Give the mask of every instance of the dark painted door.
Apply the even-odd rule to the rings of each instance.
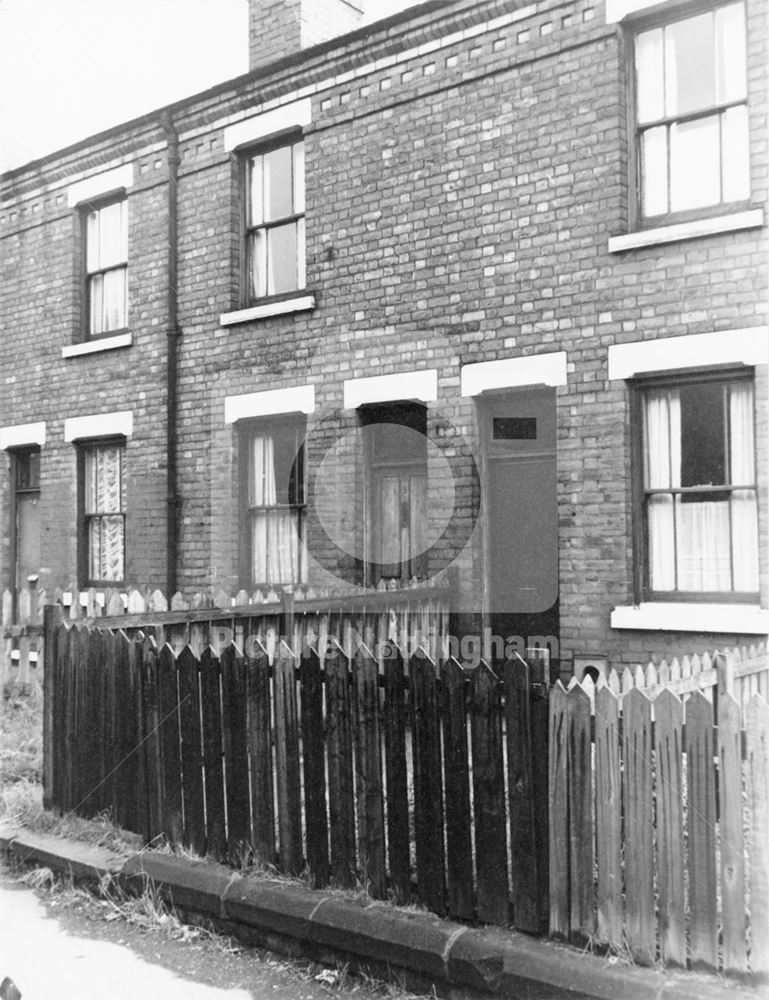
[[[484,506],[486,519],[487,595],[492,634],[508,639],[515,636],[512,646],[537,646],[549,648],[552,667],[557,664],[559,648],[557,479],[556,472],[556,398],[554,389],[536,387],[483,397],[481,406],[485,460]]]

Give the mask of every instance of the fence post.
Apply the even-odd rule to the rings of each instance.
[[[550,837],[548,757],[549,747],[549,725],[550,719],[549,696],[550,687],[558,678],[552,676],[549,649],[528,648],[525,658],[529,668],[529,688],[530,747],[532,766],[532,790],[537,879],[536,883],[538,924],[540,932],[547,933],[550,914],[549,887]]]
[[[282,608],[281,619],[280,623],[281,635],[278,640],[282,637],[293,653],[294,651],[295,642],[294,633],[294,602],[295,598],[293,592],[283,591],[281,598]],[[299,655],[300,650],[297,650],[295,654]]]
[[[44,644],[43,689],[43,804],[45,809],[51,809],[53,802],[53,719],[55,708],[53,701],[57,630],[62,618],[62,610],[60,605],[45,605],[43,610]]]

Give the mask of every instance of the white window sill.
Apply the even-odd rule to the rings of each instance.
[[[649,602],[634,606],[618,606],[611,612],[611,628],[641,630],[698,632],[720,634],[750,634],[765,635],[769,633],[769,611],[757,605],[681,603],[663,603]]]
[[[608,249],[611,254],[638,248],[692,239],[722,233],[762,227],[764,223],[764,216],[762,208],[697,220],[646,230],[609,238]]]
[[[81,343],[65,346],[62,350],[62,358],[68,358],[111,350],[131,346],[132,344],[132,333],[128,332],[114,336],[91,340]]]
[[[311,310],[315,308],[315,297],[313,293],[298,295],[287,299],[266,303],[220,315],[220,326],[224,327],[269,317]]]

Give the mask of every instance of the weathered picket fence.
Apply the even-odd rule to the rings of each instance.
[[[239,591],[235,596],[222,589],[210,589],[185,595],[178,591],[169,600],[160,589],[132,587],[123,590],[115,588],[57,589],[50,593],[37,589],[37,577],[30,577],[29,584],[15,594],[6,589],[2,596],[2,621],[5,655],[0,665],[0,681],[15,680],[26,683],[39,680],[37,668],[43,664],[43,607],[50,603],[55,606],[62,618],[71,621],[105,623],[130,628],[138,621],[148,623],[177,621],[187,613],[207,612],[211,609],[231,613],[239,636],[242,632],[241,621],[251,607],[266,619],[272,614],[276,618],[288,608],[304,609],[304,616],[296,621],[307,621],[307,608],[332,612],[369,605],[377,612],[367,623],[376,622],[377,632],[374,641],[380,642],[389,638],[412,645],[414,635],[419,633],[421,643],[431,656],[439,655],[439,645],[446,628],[445,595],[451,592],[450,576],[437,586],[395,583],[372,592],[356,591],[353,596],[320,588],[302,587],[273,590]],[[431,604],[428,598],[432,593],[444,604]],[[378,613],[382,606],[390,609],[386,618]]]
[[[668,662],[665,658],[658,664],[651,662],[645,666],[626,667],[621,672],[614,668],[609,671],[606,681],[610,689],[621,698],[630,690],[640,689],[652,700],[665,689],[685,698],[695,691],[701,691],[712,704],[717,693],[731,693],[744,709],[753,694],[760,694],[765,700],[769,700],[769,658],[765,642],[747,647],[726,648],[697,655],[674,658]],[[585,689],[590,690],[588,681]]]
[[[516,656],[495,675],[485,663],[468,670],[452,658],[438,665],[420,648],[407,651],[388,638],[388,602],[410,600],[413,617],[420,596],[435,616],[437,596],[387,593],[375,597],[378,628],[356,619],[353,644],[344,614],[303,611],[299,602],[272,624],[264,608],[241,609],[235,618],[214,617],[212,610],[153,616],[154,625],[138,616],[103,620],[101,625],[55,622],[51,612],[45,687],[51,704],[48,799],[53,807],[89,816],[107,809],[127,829],[238,863],[250,854],[287,872],[307,870],[314,885],[365,885],[375,898],[418,899],[436,913],[539,931],[547,927],[547,687],[530,681],[530,667]],[[313,638],[313,642],[286,643],[284,636]],[[386,641],[369,644],[360,637],[383,635]],[[235,628],[219,642],[224,620]]]
[[[620,696],[602,680],[594,693],[594,713],[591,717],[591,694],[574,680],[567,691],[559,682],[550,693],[550,931],[555,936],[600,942],[622,951],[626,946],[639,963],[661,962],[737,972],[769,973],[769,734],[769,710],[763,696],[753,693],[743,711],[728,691],[719,696],[717,730],[713,707],[700,689],[690,693],[685,702],[673,691],[664,688],[653,700],[637,687]]]
[[[47,593],[38,589],[36,577],[29,577],[28,586],[19,590],[16,597],[7,589],[2,593],[1,611],[3,643],[3,652],[0,661],[0,691],[4,690],[5,684],[11,680],[25,686],[35,682],[37,678],[37,666],[43,662],[43,608],[47,602]]]

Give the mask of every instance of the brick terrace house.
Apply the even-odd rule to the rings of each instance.
[[[14,587],[36,572],[45,588],[156,586],[166,590],[394,587],[452,576],[457,627],[523,637],[549,636],[565,670],[603,661],[618,664],[752,641],[769,630],[767,361],[767,7],[763,0],[537,0],[458,0],[426,3],[362,28],[354,2],[251,1],[250,73],[11,171],[0,178],[0,294],[3,334],[0,421],[3,586]]]

